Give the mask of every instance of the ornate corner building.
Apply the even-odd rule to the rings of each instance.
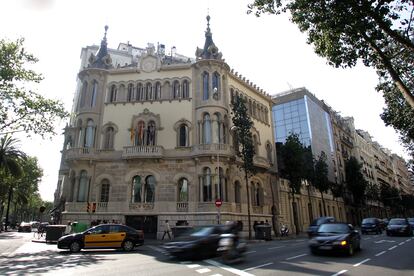
[[[204,48],[197,48],[195,58],[190,58],[177,54],[173,47],[170,54],[165,54],[165,46],[161,44],[140,48],[121,43],[117,49],[108,49],[107,44],[107,26],[100,47],[90,46],[82,49],[81,65],[71,118],[64,132],[65,138],[56,197],[61,209],[61,221],[77,221],[89,224],[93,221],[115,220],[145,231],[147,236],[159,236],[163,230],[165,219],[171,223],[196,225],[217,223],[219,217],[215,201],[221,198],[220,221],[241,220],[247,232],[247,210],[246,185],[243,171],[238,168],[242,161],[235,155],[232,128],[232,101],[237,94],[247,101],[248,111],[254,123],[252,131],[256,152],[253,160],[258,173],[249,178],[251,221],[271,220],[271,208],[274,198],[272,187],[275,183],[270,173],[275,166],[275,147],[271,119],[272,99],[268,94],[230,68],[223,58],[213,40],[208,15]],[[94,202],[94,212],[87,212],[87,202]]]

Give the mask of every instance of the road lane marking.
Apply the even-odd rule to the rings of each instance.
[[[190,264],[193,262],[189,261],[184,261],[180,262],[180,264]]]
[[[244,269],[243,271],[248,271],[259,268],[266,266],[272,265],[273,263],[274,262],[271,262],[257,266]]]
[[[401,245],[405,244],[405,242],[400,242],[399,245]]]
[[[223,276],[220,274],[213,274],[215,275],[210,275],[213,276]]]
[[[353,265],[355,267],[356,267],[362,264],[371,260],[372,259],[368,258],[358,263]]]
[[[228,271],[234,274],[241,276],[254,276],[254,275],[244,271],[236,269],[226,265],[220,263],[210,259],[206,260],[203,261],[209,264],[213,265],[217,267]]]
[[[198,264],[190,264],[192,265],[187,265],[188,268],[196,268],[201,266]]]
[[[208,268],[204,268],[196,270],[196,272],[200,273],[201,274],[206,273],[212,271]]]
[[[393,243],[397,241],[391,240],[379,240],[381,241],[376,241],[374,242],[378,244],[381,243],[388,243],[386,242],[390,243]]]
[[[257,252],[258,251],[248,251],[243,254],[249,254]]]
[[[337,276],[347,272],[349,270],[342,270],[338,272],[337,273],[332,275],[333,276]]]
[[[364,238],[363,240],[367,240],[371,239],[369,236],[368,238]]]
[[[286,260],[290,260],[302,257],[307,255],[309,254],[299,254],[301,255],[294,256],[286,259]]]
[[[286,247],[284,246],[275,246],[277,247],[271,247],[267,249],[269,250],[276,249]]]
[[[165,253],[166,251],[158,247],[150,245],[148,245],[146,246],[156,251],[161,253]]]
[[[387,250],[392,250],[396,248],[398,246],[394,246],[390,248]]]
[[[407,242],[411,241],[411,237],[410,239],[407,239],[406,242]]]
[[[374,256],[379,256],[387,252],[385,251],[383,251],[379,253]]]

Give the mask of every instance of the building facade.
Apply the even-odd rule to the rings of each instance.
[[[271,97],[233,70],[226,64],[213,40],[208,16],[204,48],[197,48],[195,58],[189,58],[171,51],[170,55],[166,54],[164,45],[149,45],[144,49],[121,43],[117,49],[108,49],[106,31],[100,47],[90,46],[81,50],[81,65],[73,109],[73,115],[65,130],[65,140],[59,177],[59,191],[56,195],[62,213],[60,222],[77,221],[89,224],[93,221],[115,220],[143,230],[147,237],[159,237],[164,229],[164,221],[169,220],[171,225],[187,224],[191,225],[214,224],[219,221],[235,220],[243,222],[243,232],[247,231],[249,205],[251,210],[251,221],[271,220],[271,207],[275,202],[272,185],[276,186],[276,178],[270,173],[275,166],[275,153],[271,114],[272,102]],[[239,169],[241,162],[234,150],[232,123],[232,102],[236,95],[244,98],[254,125],[252,131],[256,147],[254,162],[258,172],[245,183],[243,171]],[[214,202],[218,199],[223,202],[219,212]],[[87,203],[92,203],[91,212],[87,212]],[[246,197],[246,188],[250,193],[250,199]]]

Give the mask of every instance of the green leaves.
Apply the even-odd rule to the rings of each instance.
[[[29,89],[25,88],[26,84],[38,83],[44,78],[32,70],[24,68],[28,64],[32,64],[38,61],[34,56],[26,52],[23,46],[24,39],[20,39],[14,42],[10,42],[2,39],[0,42],[0,133],[18,131],[23,131],[40,135],[43,137],[48,134],[56,134],[55,125],[57,119],[64,119],[69,115],[65,110],[62,103],[56,100],[46,99],[41,95]]]
[[[365,193],[368,184],[363,175],[361,171],[362,166],[355,157],[351,156],[345,163],[345,169],[347,189],[351,192],[355,204],[360,204],[364,203],[365,197]]]

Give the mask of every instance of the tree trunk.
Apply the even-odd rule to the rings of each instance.
[[[296,194],[292,193],[292,202],[293,218],[293,222],[295,226],[295,231],[297,236],[300,233],[299,228],[298,218],[297,207],[294,195]]]
[[[251,239],[251,226],[250,209],[250,195],[248,183],[248,175],[245,169],[245,177],[246,185],[247,195],[247,199],[248,217],[248,237],[250,241]]]
[[[9,224],[9,213],[10,203],[12,196],[12,191],[13,193],[12,187],[10,184],[9,190],[7,206],[6,214],[5,231],[7,231],[7,228]]]
[[[278,225],[277,218],[277,212],[275,204],[275,199],[274,190],[273,188],[272,179],[270,175],[269,182],[270,186],[272,195],[272,205],[271,209],[272,217],[272,226],[275,236],[278,237],[279,235]]]
[[[321,196],[323,208],[324,216],[327,216],[326,208],[324,199],[323,194],[323,192],[321,192]]]

